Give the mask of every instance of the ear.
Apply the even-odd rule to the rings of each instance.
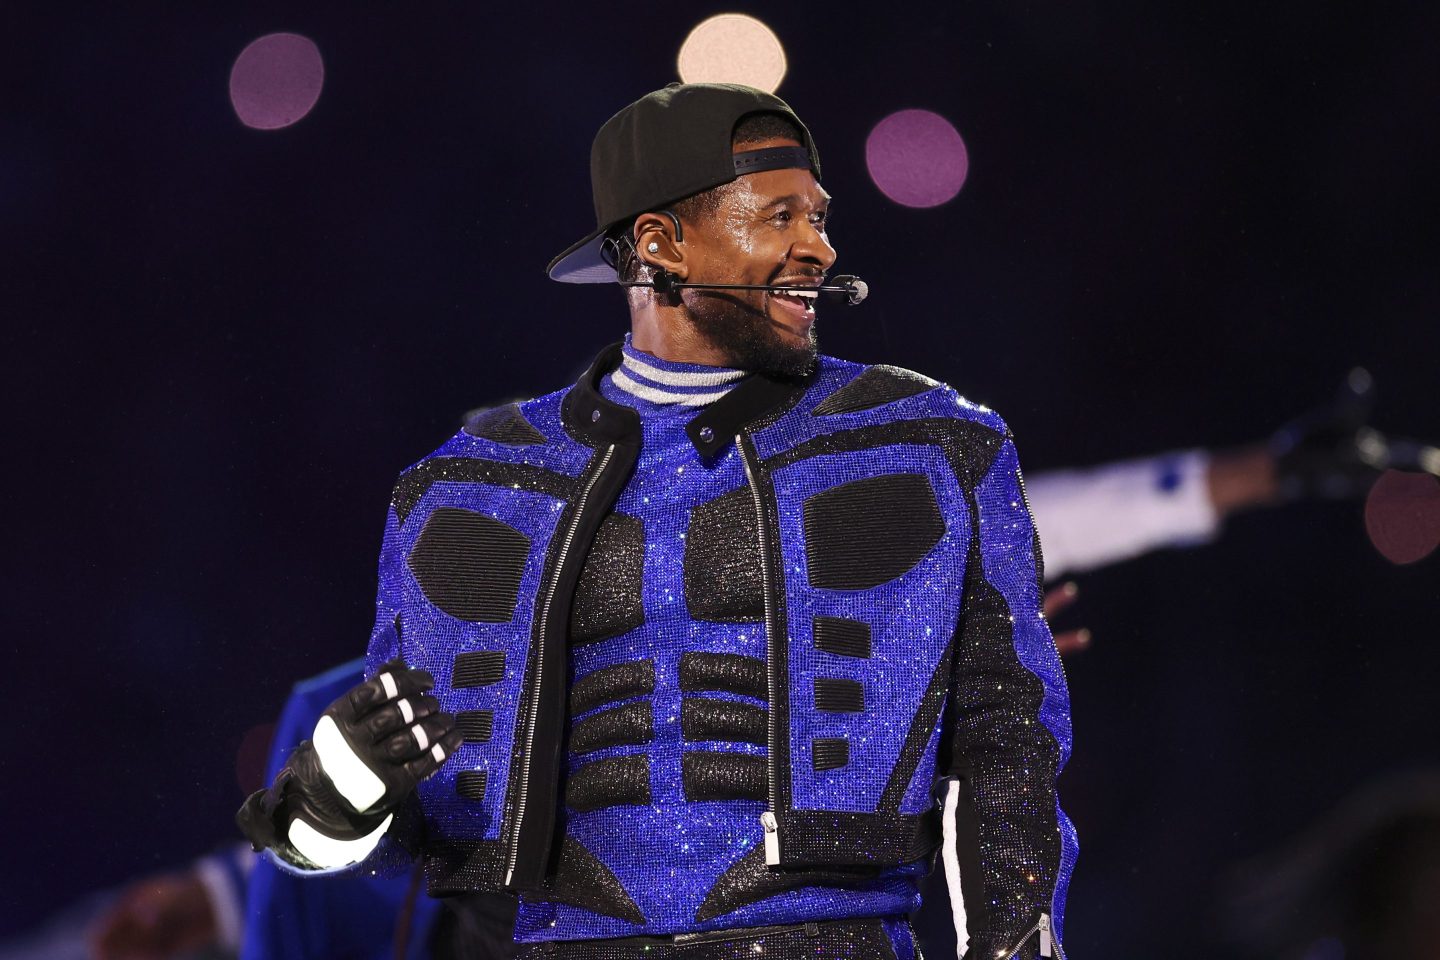
[[[683,280],[688,277],[688,263],[681,243],[677,236],[677,224],[671,213],[667,212],[649,212],[638,215],[634,223],[633,231],[636,253],[643,262],[666,271]]]

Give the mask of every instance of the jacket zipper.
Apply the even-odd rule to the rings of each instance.
[[[1052,957],[1054,953],[1052,949],[1053,943],[1049,914],[1042,913],[1038,921],[1039,935],[1039,952],[1041,957]]]
[[[1028,929],[1010,949],[999,954],[1002,957],[1016,957],[1030,938],[1038,933],[1039,937],[1039,958],[1057,958],[1057,960],[1065,960],[1065,956],[1058,942],[1053,939],[1051,925],[1051,916],[1047,913],[1041,913],[1035,924]]]
[[[543,650],[552,606],[566,559],[585,509],[586,503],[596,483],[607,467],[617,447],[611,443],[587,482],[579,498],[570,524],[563,538],[541,609],[539,628],[537,633],[536,674],[527,720],[521,777],[517,790],[514,820],[511,830],[511,846],[506,874],[506,886],[511,883],[518,859],[520,835],[528,798],[530,769],[533,757],[533,745],[541,698],[541,691],[545,679]]]
[[[774,866],[780,864],[777,812],[777,788],[779,772],[776,763],[778,739],[778,700],[776,694],[776,665],[775,648],[777,641],[773,633],[770,560],[766,533],[767,525],[761,490],[743,434],[737,434],[735,440],[751,490],[756,512],[758,541],[761,555],[760,567],[762,579],[767,657],[767,691],[769,702],[767,735],[768,797],[768,809],[760,815],[767,865]]]

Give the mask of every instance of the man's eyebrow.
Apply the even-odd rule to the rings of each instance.
[[[759,209],[766,210],[778,206],[786,204],[799,204],[804,202],[807,198],[800,195],[791,193],[775,199],[764,205]],[[822,202],[828,204],[832,199],[830,195],[822,190],[820,193]]]

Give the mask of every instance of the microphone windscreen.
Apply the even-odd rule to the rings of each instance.
[[[848,296],[850,305],[856,305],[864,301],[868,296],[869,291],[868,284],[864,281],[856,277],[852,277],[847,285],[849,288],[849,292]]]
[[[841,300],[850,305],[858,304],[868,296],[868,284],[853,275],[838,275],[833,278],[832,282],[819,288],[822,295],[837,302]]]

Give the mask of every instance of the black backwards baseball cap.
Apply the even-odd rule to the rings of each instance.
[[[784,101],[759,89],[733,84],[671,84],[628,105],[603,125],[593,141],[590,164],[596,228],[550,262],[546,273],[551,279],[571,283],[601,283],[617,281],[616,271],[601,251],[607,230],[619,223],[754,172],[787,168],[809,169],[820,178],[819,157],[808,130]],[[782,147],[732,153],[732,135],[739,120],[751,113],[778,113],[794,123],[802,135],[803,147]]]

